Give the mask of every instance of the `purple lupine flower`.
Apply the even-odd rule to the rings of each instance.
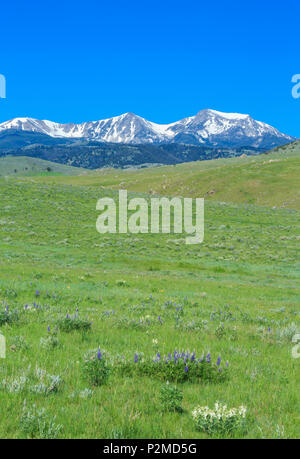
[[[211,356],[209,352],[206,357],[207,364],[208,363],[212,362],[211,361]]]
[[[162,324],[162,321],[160,316],[158,316],[158,319],[161,324]]]
[[[271,328],[269,326],[268,331],[268,333],[271,333]]]
[[[226,360],[226,366],[228,369],[229,364],[228,360],[227,362]]]
[[[184,369],[185,372],[187,373],[189,370],[188,366],[186,365]]]
[[[134,360],[135,363],[138,363],[138,355],[139,354],[135,353]]]
[[[27,311],[28,307],[27,303],[26,305],[25,303],[25,311]]]
[[[51,332],[50,327],[48,324],[47,331],[50,332],[50,330]]]
[[[219,355],[217,362],[217,366],[219,366],[221,362],[221,358]]]
[[[100,348],[99,346],[97,354],[97,359],[100,360],[102,359],[102,354]]]
[[[219,372],[220,374],[222,370],[222,369],[220,366],[218,370]]]
[[[161,360],[161,356],[159,352],[157,352],[157,356],[159,361]]]
[[[66,318],[69,319],[70,318],[69,313],[67,313]]]

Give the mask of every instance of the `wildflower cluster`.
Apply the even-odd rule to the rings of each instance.
[[[202,357],[197,357],[195,352],[190,353],[189,351],[175,351],[167,355],[163,355],[158,351],[154,359],[147,359],[142,358],[136,353],[133,360],[134,364],[134,368],[129,362],[123,362],[122,365],[123,372],[131,372],[135,370],[138,373],[150,376],[151,377],[157,377],[164,380],[181,382],[195,380],[215,381],[224,379],[226,373],[222,370],[221,363],[221,359],[220,355],[215,363],[213,362],[210,353],[201,355]],[[228,366],[228,362],[226,362],[226,369]]]
[[[87,319],[79,318],[78,308],[75,314],[71,316],[68,314],[63,318],[59,319],[58,324],[58,328],[63,331],[66,332],[70,332],[76,330],[87,331],[91,329],[92,323],[92,322]]]
[[[49,325],[48,324],[47,331],[47,337],[41,337],[40,341],[40,345],[43,349],[50,350],[55,348],[59,346],[59,340],[57,337],[57,327],[55,327],[52,331],[51,329]]]
[[[7,323],[8,324],[18,321],[18,312],[16,311],[12,311],[8,308],[10,307],[6,305],[4,309],[0,310],[0,326],[1,326]]]
[[[106,383],[108,379],[110,371],[110,367],[107,364],[102,352],[99,347],[98,350],[89,351],[84,357],[84,361],[82,367],[83,376],[87,379],[92,386],[98,386],[102,385]]]
[[[243,406],[236,408],[228,409],[226,405],[216,402],[213,410],[207,406],[195,408],[192,413],[193,419],[198,430],[207,432],[209,434],[223,434],[229,435],[236,431],[245,427],[247,409]]]

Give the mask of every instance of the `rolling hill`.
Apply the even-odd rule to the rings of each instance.
[[[41,178],[58,183],[71,183],[89,186],[100,186],[115,189],[121,188],[137,192],[145,192],[162,195],[176,196],[205,197],[206,200],[221,201],[269,206],[283,207],[300,210],[300,191],[299,186],[300,164],[300,141],[287,145],[268,153],[257,156],[243,156],[238,158],[222,159],[207,161],[201,161],[177,165],[135,170],[107,170],[94,171],[93,175],[74,177],[57,177]]]
[[[39,159],[38,158],[24,157],[7,156],[0,158],[0,176],[22,176],[47,175],[79,175],[83,173],[88,173],[85,169],[69,166]]]

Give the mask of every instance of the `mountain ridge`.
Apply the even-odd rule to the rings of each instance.
[[[86,139],[90,141],[95,141],[111,143],[140,144],[181,143],[195,145],[202,145],[214,147],[251,147],[265,149],[270,149],[291,142],[294,138],[281,132],[268,124],[255,120],[249,115],[234,113],[224,113],[209,109],[200,110],[195,116],[185,118],[169,124],[161,124],[155,123],[130,112],[118,116],[96,121],[90,121],[78,124],[72,123],[58,123],[47,120],[40,120],[32,118],[15,118],[0,124],[0,133],[12,129],[19,131],[37,132],[53,138],[70,139]]]

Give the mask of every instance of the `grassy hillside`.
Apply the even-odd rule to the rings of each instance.
[[[78,168],[61,164],[51,162],[36,158],[26,157],[22,156],[18,157],[12,156],[8,156],[0,158],[0,177],[7,176],[23,176],[46,175],[63,175],[67,176],[72,175],[77,175],[85,173],[85,169]]]
[[[172,166],[152,168],[135,171],[101,170],[90,176],[48,178],[49,182],[60,184],[71,184],[94,186],[102,186],[115,189],[124,188],[132,191],[162,194],[160,195],[203,197],[208,201],[220,201],[252,204],[261,206],[284,207],[300,210],[300,189],[299,185],[300,169],[300,141],[278,149],[268,154],[256,156],[195,162]]]
[[[38,409],[44,408],[47,421],[56,416],[55,423],[62,426],[57,436],[69,438],[208,438],[207,434],[196,431],[190,412],[198,405],[213,405],[218,400],[232,407],[246,405],[248,412],[247,430],[237,430],[233,436],[248,438],[297,438],[300,426],[299,383],[300,371],[299,360],[292,358],[292,338],[300,327],[299,304],[299,212],[210,202],[206,204],[206,234],[202,246],[187,246],[178,239],[178,235],[99,235],[95,229],[97,199],[103,195],[115,196],[116,192],[75,183],[98,184],[101,178],[113,181],[115,171],[98,177],[54,178],[41,177],[26,181],[0,180],[0,266],[0,330],[7,338],[7,358],[0,363],[0,412],[10,414],[0,418],[0,438],[11,438],[55,436],[54,430],[47,434],[33,429],[23,420],[25,398],[27,414],[35,403]],[[182,412],[168,411],[162,403],[160,392],[167,382],[159,372],[160,364],[149,364],[159,351],[165,357],[176,349],[196,351],[197,356],[211,354],[213,369],[221,356],[221,372],[216,371],[215,379],[190,380],[192,362],[184,374],[185,382],[176,382],[183,395]],[[98,387],[89,381],[83,366],[86,352],[92,351],[95,356],[99,345],[110,370],[108,383]],[[197,163],[196,177],[211,172],[207,164],[202,171]],[[74,322],[78,329],[62,326]],[[66,314],[75,315],[73,319],[66,319]],[[233,163],[231,168],[244,168]],[[91,322],[91,330],[83,330]],[[36,420],[31,413],[29,422]],[[76,184],[68,187],[64,182]]]

